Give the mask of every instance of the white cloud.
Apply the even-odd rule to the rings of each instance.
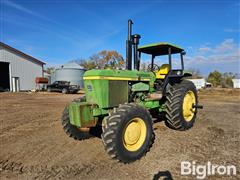
[[[186,59],[186,66],[196,65],[203,65],[207,67],[208,64],[211,65],[215,64],[234,63],[238,65],[239,67],[240,63],[240,50],[239,45],[233,40],[235,39],[225,39],[225,40],[218,45],[217,45],[213,47],[200,47],[195,55],[191,56],[188,56],[184,59]]]
[[[9,0],[4,0],[3,3],[4,4],[9,7],[13,8],[20,11],[31,15],[37,17],[46,21],[48,21],[52,23],[56,23],[57,25],[57,22],[52,20],[52,19],[49,18],[36,12],[32,11],[31,10],[26,8],[23,6],[13,2]]]
[[[231,28],[227,28],[223,30],[226,32],[232,33],[239,32],[240,32],[240,29],[238,28],[239,29],[235,28],[237,29]]]
[[[234,41],[234,39],[231,38],[227,39],[226,39],[222,42],[214,47],[206,46],[206,44],[200,47],[197,52],[202,55],[206,55],[210,53],[213,54],[214,54],[231,53],[232,53],[232,52],[237,50],[237,45]]]
[[[18,17],[18,20],[9,17],[7,18],[0,17],[0,20],[9,23],[25,27],[30,27],[31,29],[35,29],[49,33],[50,33],[54,36],[58,37],[59,39],[67,41],[72,43],[77,47],[82,50],[87,51],[96,47],[103,43],[107,39],[112,36],[118,34],[121,30],[122,32],[123,27],[119,28],[114,26],[110,27],[109,22],[94,12],[92,11],[81,8],[78,10],[80,11],[87,16],[91,16],[95,19],[103,26],[103,25],[108,26],[108,31],[105,33],[95,36],[85,31],[80,30],[80,28],[76,27],[71,27],[61,23],[61,22],[56,21],[45,15],[34,11],[24,6],[10,0],[5,0],[1,2],[2,4],[6,6],[14,9],[18,11],[32,16],[41,21],[35,21],[38,23],[27,23],[27,18],[25,18],[21,16]],[[51,27],[58,27],[58,31],[53,31]]]
[[[234,41],[234,39],[227,39],[223,41],[220,45],[216,46],[217,47],[213,50],[217,53],[226,53],[231,52],[235,50],[236,50],[237,46],[237,45]]]
[[[205,53],[210,51],[212,49],[209,47],[201,47],[197,50],[201,53]]]

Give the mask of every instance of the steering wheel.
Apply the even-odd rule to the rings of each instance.
[[[156,64],[153,64],[153,69],[151,65],[152,64],[149,64],[147,70],[150,71],[154,72],[158,70],[159,70],[160,67]]]

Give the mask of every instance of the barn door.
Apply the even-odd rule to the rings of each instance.
[[[10,78],[9,67],[9,63],[5,62],[0,62],[0,91],[9,91],[10,89]]]
[[[13,92],[19,92],[20,90],[20,82],[19,77],[12,77],[12,88]]]

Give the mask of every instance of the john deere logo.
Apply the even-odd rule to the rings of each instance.
[[[92,91],[92,86],[91,85],[87,85],[87,87],[88,91]]]

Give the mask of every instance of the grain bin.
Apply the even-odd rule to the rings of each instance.
[[[85,69],[76,63],[72,62],[74,63],[69,63],[64,65],[60,68],[55,70],[51,77],[51,83],[53,83],[55,81],[69,81],[71,85],[78,85],[82,90],[83,86],[83,75],[85,71]]]

